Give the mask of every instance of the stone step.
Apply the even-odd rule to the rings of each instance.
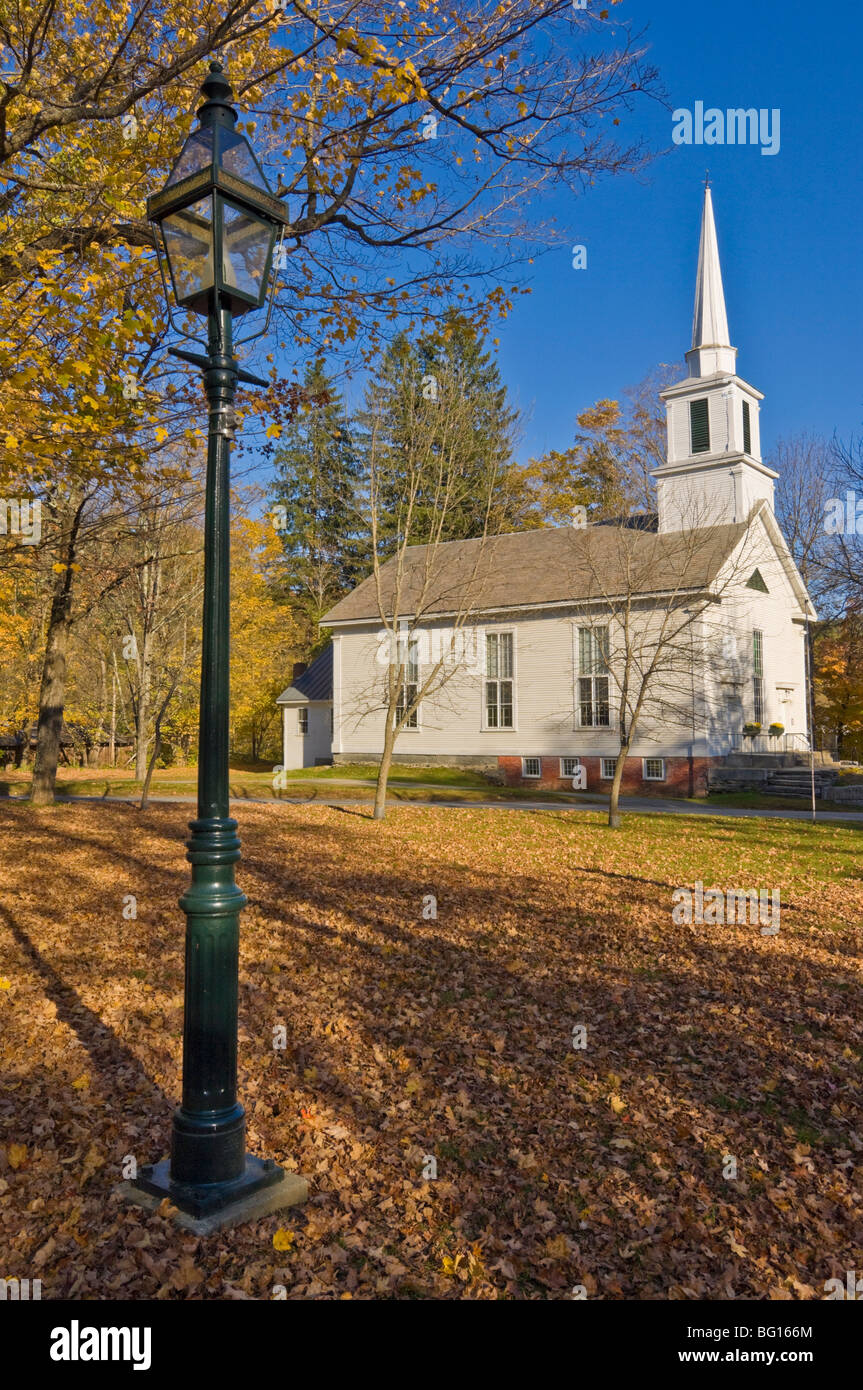
[[[798,769],[781,769],[773,771],[769,775],[768,780],[772,782],[783,783],[810,781],[812,775],[808,770]],[[814,773],[815,780],[833,784],[837,780],[838,774],[834,772],[827,772],[816,769]]]
[[[763,794],[767,796],[798,798],[809,798],[811,795],[811,784],[808,784],[804,787],[799,788],[789,787],[781,787],[766,785],[762,790]],[[821,796],[821,789],[816,785],[816,796]]]
[[[802,788],[809,789],[812,783],[810,778],[795,781],[789,780],[778,781],[769,778],[764,787],[778,791]],[[815,783],[816,788],[820,788],[833,785],[832,783],[816,778]]]

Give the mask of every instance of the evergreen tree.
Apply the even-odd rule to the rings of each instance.
[[[399,462],[407,453],[420,416],[429,435],[430,467],[416,482],[417,494],[411,499],[409,543],[422,544],[432,536],[445,542],[513,528],[514,511],[510,495],[511,455],[518,413],[510,407],[497,364],[474,326],[454,310],[449,312],[440,328],[415,340],[401,332],[383,352],[366,392],[366,407],[361,417],[366,454],[370,447],[370,429],[384,432],[376,442],[378,459],[388,454],[389,489],[381,511],[380,553],[387,555],[402,538],[403,518],[406,514],[403,471]],[[447,475],[451,489],[442,534],[438,534],[436,515],[439,505],[440,471],[433,465],[444,440],[436,438],[433,426],[435,407],[445,392],[454,392],[469,405],[470,426],[460,434],[456,449],[447,433]],[[378,477],[385,472],[378,462]]]
[[[275,457],[276,470],[271,512],[281,536],[285,564],[277,588],[290,603],[310,655],[326,642],[316,627],[320,618],[339,598],[357,584],[366,572],[368,545],[357,529],[357,492],[362,471],[344,404],[320,362],[308,363],[303,382],[304,403],[284,435]]]

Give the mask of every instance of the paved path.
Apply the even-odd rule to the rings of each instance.
[[[761,818],[811,821],[811,811],[782,809],[701,805],[683,800],[650,798],[629,797],[621,798],[620,809],[622,813],[638,813],[740,818]],[[432,801],[419,799],[403,800],[388,798],[387,805],[393,807],[443,808],[570,812],[607,811],[607,800],[599,799],[567,803],[519,800],[505,801],[467,801],[436,799]],[[371,800],[346,797],[306,797],[282,795],[277,798],[244,797],[231,799],[233,804],[240,806],[247,803],[266,805],[280,804],[336,806],[371,806]],[[57,801],[68,802],[138,804],[140,797],[118,796],[58,796]],[[863,823],[863,811],[826,811],[818,809],[817,820],[856,823]],[[196,803],[196,797],[190,795],[150,796],[151,803]],[[20,797],[0,796],[0,799],[24,800]]]

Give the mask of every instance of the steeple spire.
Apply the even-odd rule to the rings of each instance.
[[[760,451],[760,406],[763,394],[739,377],[736,370],[736,350],[730,343],[709,179],[705,181],[691,350],[686,353],[688,376],[659,393],[667,408],[668,432],[667,462],[655,471],[660,531],[665,532],[746,520],[758,501],[773,506],[773,484],[778,474],[763,463]]]
[[[703,377],[736,370],[736,350],[730,344],[729,334],[710,184],[706,179],[705,186],[699,250],[691,350],[685,355],[692,376]]]

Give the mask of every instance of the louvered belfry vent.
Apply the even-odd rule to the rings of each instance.
[[[706,398],[690,401],[691,450],[692,454],[710,451],[710,437],[708,403]]]

